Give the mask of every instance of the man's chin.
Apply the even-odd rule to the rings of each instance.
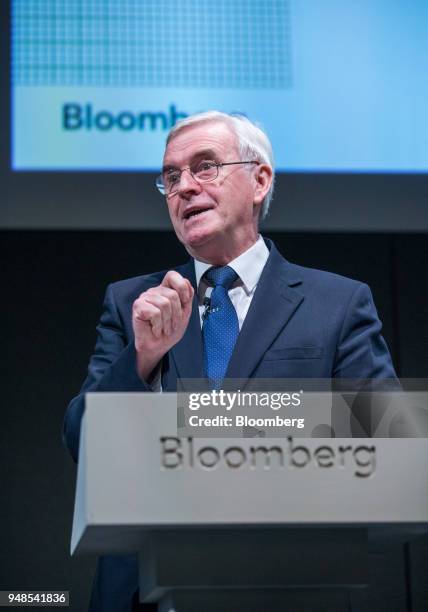
[[[200,232],[192,232],[184,236],[183,237],[182,242],[189,254],[198,259],[205,260],[207,255],[211,255],[213,250],[215,252],[219,250],[219,246],[216,247],[216,233],[206,231],[206,232],[198,231]]]
[[[200,228],[196,228],[193,230],[189,231],[184,234],[183,239],[183,243],[191,248],[195,248],[199,247],[211,242],[215,239],[215,232],[211,231],[207,228],[206,229]]]

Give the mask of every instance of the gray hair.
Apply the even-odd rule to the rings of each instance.
[[[260,217],[262,220],[267,216],[272,198],[274,189],[274,163],[272,146],[266,133],[257,125],[248,119],[246,116],[238,114],[228,114],[217,111],[208,111],[195,114],[180,120],[173,126],[168,135],[166,145],[183,129],[189,126],[205,122],[221,122],[229,126],[236,137],[240,154],[243,160],[250,159],[264,163],[270,166],[272,170],[272,183],[270,188],[262,203]]]

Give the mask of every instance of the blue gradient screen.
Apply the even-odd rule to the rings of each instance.
[[[272,140],[279,171],[358,172],[428,172],[428,2],[424,0],[234,0],[184,0],[12,0],[12,169],[17,170],[67,170],[154,171],[160,168],[166,135],[177,120],[195,112],[213,109],[243,113],[263,126]]]

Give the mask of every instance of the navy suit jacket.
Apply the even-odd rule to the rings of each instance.
[[[240,333],[226,373],[226,378],[342,378],[351,379],[396,378],[387,346],[380,333],[381,327],[369,288],[363,283],[330,273],[298,266],[286,261],[271,242],[266,240],[270,253]],[[81,419],[84,409],[84,395],[86,391],[119,392],[150,391],[150,387],[138,377],[135,366],[136,360],[131,316],[133,302],[143,292],[160,284],[166,271],[113,283],[107,290],[94,353],[90,360],[87,377],[78,396],[69,404],[64,421],[64,439],[73,457],[77,462]],[[203,378],[203,349],[193,260],[176,270],[191,282],[196,291],[188,327],[181,341],[171,349],[162,362],[162,390],[176,391],[178,378]],[[126,606],[137,586],[136,561],[128,557],[104,558],[99,568],[92,611],[131,610]],[[117,603],[100,603],[107,591],[106,600]]]

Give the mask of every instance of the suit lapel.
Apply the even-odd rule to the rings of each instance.
[[[188,326],[182,339],[170,351],[174,360],[177,372],[179,378],[192,379],[204,377],[203,360],[203,347],[198,302],[194,263],[192,259],[187,263],[176,270],[184,277],[190,281],[195,291],[192,307],[192,311]]]
[[[226,377],[245,379],[250,377],[265,353],[287,323],[305,297],[292,287],[301,283],[300,279],[292,274],[290,265],[278,252],[273,244],[267,241],[270,246],[270,255],[261,276],[249,309],[241,330],[227,370]]]
[[[270,255],[261,276],[250,307],[241,330],[225,377],[245,379],[250,377],[265,353],[290,319],[305,297],[294,288],[301,283],[301,279],[292,273],[290,264],[282,257],[270,241],[266,241],[270,249]],[[190,379],[204,378],[203,355],[203,345],[198,304],[194,262],[191,260],[176,270],[190,281],[195,291],[189,324],[183,337],[170,351],[176,367],[178,377]]]

